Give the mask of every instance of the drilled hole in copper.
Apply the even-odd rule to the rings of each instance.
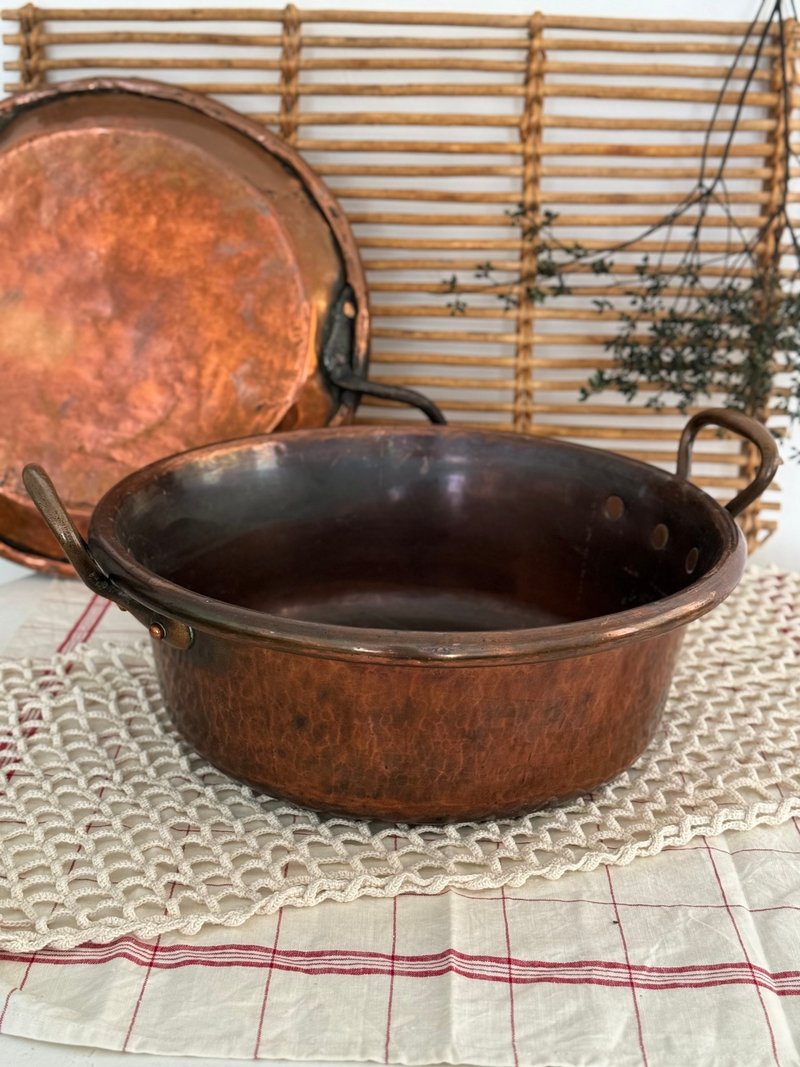
[[[666,525],[659,523],[654,527],[651,537],[651,544],[654,549],[661,550],[665,548],[669,539],[669,531]]]
[[[699,557],[699,550],[695,547],[688,552],[685,563],[687,574],[692,574],[696,568]]]
[[[604,509],[606,516],[613,521],[620,519],[624,512],[625,508],[624,502],[617,496],[610,496],[606,501]]]

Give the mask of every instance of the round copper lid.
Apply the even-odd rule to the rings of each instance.
[[[353,394],[333,388],[322,364],[323,349],[333,335],[351,368],[362,377],[366,372],[369,328],[366,289],[352,233],[333,196],[296,153],[262,127],[201,96],[156,82],[89,79],[17,96],[0,103],[0,375],[5,386],[6,416],[0,423],[0,555],[42,570],[71,572],[25,493],[20,474],[26,461],[45,464],[62,487],[72,515],[84,530],[98,498],[125,474],[163,456],[208,443],[284,428],[314,427],[349,420],[355,402]]]

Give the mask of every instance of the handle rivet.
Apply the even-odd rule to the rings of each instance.
[[[346,301],[342,307],[343,314],[349,319],[353,319],[356,314],[356,309],[354,304],[350,301]]]
[[[162,640],[167,635],[164,627],[161,623],[154,622],[149,626],[148,630],[151,637],[155,640]]]

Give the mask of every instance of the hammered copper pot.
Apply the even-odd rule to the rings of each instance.
[[[101,500],[92,517],[88,547],[74,530],[41,468],[26,469],[27,487],[87,585],[130,610],[150,628],[164,697],[180,732],[213,764],[256,787],[322,811],[413,823],[511,815],[590,790],[630,765],[649,742],[659,721],[686,625],[716,606],[738,584],[747,551],[733,516],[769,484],[778,462],[774,441],[764,427],[732,411],[708,411],[692,418],[683,434],[677,476],[600,450],[501,432],[432,428],[345,428],[248,439],[168,457],[124,479]],[[725,509],[687,480],[692,442],[699,428],[709,423],[735,430],[755,442],[762,455],[758,477]]]

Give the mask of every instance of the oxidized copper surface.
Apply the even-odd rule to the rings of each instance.
[[[266,131],[203,98],[165,85],[101,81],[81,82],[8,100],[0,108],[0,365],[7,416],[0,425],[0,553],[49,569],[62,553],[32,507],[20,481],[22,462],[35,459],[51,471],[84,533],[91,510],[104,491],[133,469],[185,448],[285,427],[314,426],[347,418],[350,409],[336,405],[322,382],[318,361],[331,304],[347,281],[358,295],[354,364],[363,371],[366,358],[366,295],[351,234],[330,194],[293,152]]]
[[[652,737],[664,704],[685,626],[725,599],[741,577],[747,550],[733,518],[741,505],[768,485],[779,462],[775,443],[763,427],[736,413],[711,411],[694,416],[683,432],[678,476],[600,450],[513,434],[452,429],[341,428],[250,439],[172,457],[128,477],[101,500],[92,519],[88,547],[72,527],[43,471],[28,468],[25,481],[88,586],[128,609],[151,631],[164,698],[181,733],[213,763],[259,788],[324,811],[412,822],[469,819],[516,813],[590,789],[630,765]],[[762,458],[752,486],[725,509],[688,481],[692,439],[706,423],[721,425],[754,440]]]
[[[321,811],[412,823],[469,820],[520,814],[589,790],[630,766],[646,747],[659,723],[684,632],[681,628],[637,643],[582,656],[536,663],[453,668],[424,664],[379,665],[300,656],[200,633],[188,653],[157,641],[155,651],[159,681],[176,726],[194,748],[222,770],[269,793]]]

